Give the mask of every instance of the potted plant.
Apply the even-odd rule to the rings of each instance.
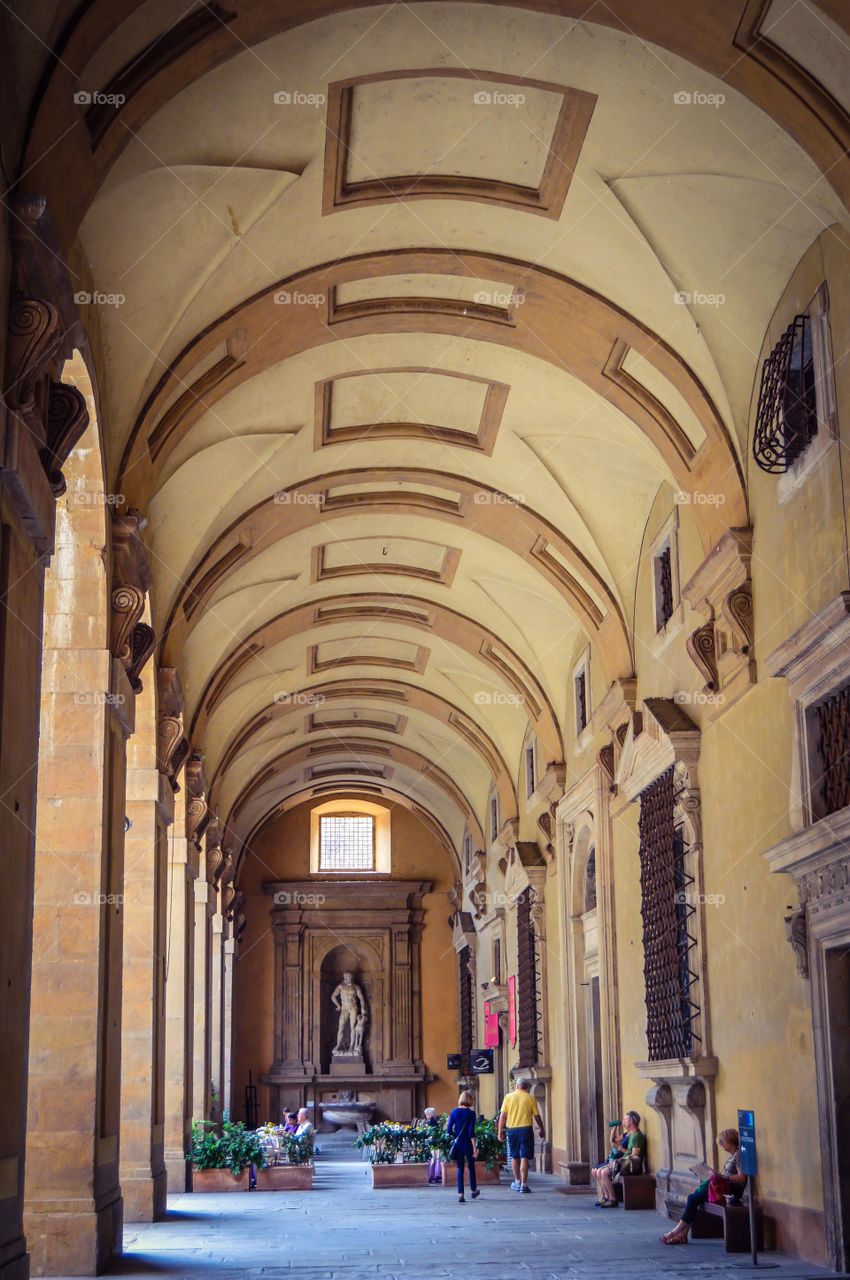
[[[192,1185],[194,1191],[232,1191],[249,1189],[249,1169],[252,1164],[259,1164],[262,1159],[262,1149],[257,1135],[246,1130],[243,1122],[231,1122],[225,1114],[220,1127],[208,1121],[193,1121],[191,1147],[186,1159],[192,1163]]]
[[[498,1139],[497,1120],[489,1120],[482,1116],[477,1119],[475,1127],[475,1138],[477,1150],[476,1166],[476,1177],[479,1184],[497,1184],[500,1179],[501,1165],[504,1159],[504,1143]],[[444,1186],[455,1186],[456,1165],[448,1160],[448,1149],[451,1144],[450,1140],[446,1141],[444,1136],[444,1141],[440,1144],[443,1161],[443,1173],[442,1180]]]
[[[262,1147],[262,1166],[257,1169],[256,1180],[256,1189],[265,1191],[286,1190],[307,1190],[313,1187],[313,1134],[297,1136],[286,1132],[281,1128],[268,1124],[258,1131],[257,1135]]]
[[[369,1127],[355,1141],[354,1146],[363,1151],[370,1164],[373,1189],[427,1186],[427,1162],[432,1136],[431,1131],[391,1122],[380,1122]]]

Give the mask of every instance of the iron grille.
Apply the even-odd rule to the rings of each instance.
[[[674,825],[674,799],[673,772],[671,768],[641,793],[640,820],[640,861],[648,1051],[650,1061],[690,1057],[697,1036],[694,1024],[700,1010],[695,998],[698,976],[693,967],[696,938],[691,928],[695,911],[693,887],[694,881],[687,868],[687,847],[682,830]]]
[[[843,689],[827,698],[815,708],[819,733],[818,746],[823,768],[821,780],[821,798],[824,817],[850,805],[850,684]]]
[[[674,608],[671,551],[669,541],[660,552],[657,558],[658,564],[658,610],[657,629],[661,630],[673,616]]]
[[[459,953],[460,1015],[460,1050],[462,1057],[462,1069],[464,1074],[468,1074],[470,1067],[470,1060],[473,1049],[473,988],[470,964],[470,946],[464,946]]]
[[[804,313],[795,317],[763,364],[753,444],[753,457],[760,468],[769,473],[782,473],[788,470],[802,453],[817,433],[817,410],[811,326],[808,315]]]
[[[583,732],[587,726],[588,719],[587,709],[586,672],[583,668],[577,675],[575,680],[576,696],[577,729],[579,734]]]
[[[518,986],[518,1066],[523,1067],[535,1066],[539,1060],[540,1034],[540,1017],[539,996],[541,988],[535,931],[531,917],[532,889],[528,887],[517,900]]]
[[[584,911],[588,912],[597,909],[596,855],[595,847],[591,846],[587,856],[585,878]]]

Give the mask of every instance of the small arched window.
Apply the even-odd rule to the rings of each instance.
[[[596,862],[595,846],[591,846],[588,851],[585,870],[584,911],[588,912],[597,909]]]

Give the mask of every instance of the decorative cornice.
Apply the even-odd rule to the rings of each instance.
[[[756,681],[756,669],[753,653],[754,638],[752,588],[750,573],[752,546],[752,528],[746,527],[727,530],[683,589],[682,595],[707,620],[687,638],[687,651],[704,679],[705,708],[709,718],[716,719],[738,700]]]
[[[763,662],[768,675],[787,678],[792,692],[809,686],[813,670],[819,670],[833,656],[840,661],[845,660],[850,640],[850,592],[842,592],[769,654]]]
[[[695,772],[700,750],[700,730],[679,705],[671,700],[662,698],[646,698],[643,703],[643,710],[633,714],[629,723],[617,770],[616,781],[619,792],[629,801],[633,800],[658,777],[677,762],[682,762]]]

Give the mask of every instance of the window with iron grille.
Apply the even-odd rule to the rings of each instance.
[[[587,687],[587,677],[586,668],[582,667],[576,674],[574,678],[576,721],[576,730],[578,736],[586,729],[588,722]]]
[[[662,631],[673,615],[675,606],[673,583],[672,562],[672,548],[668,538],[656,554],[653,561],[655,594],[656,631]]]
[[[529,798],[533,793],[536,786],[535,753],[533,743],[525,748],[526,795]]]
[[[591,846],[588,851],[585,872],[584,912],[588,912],[597,909],[596,861],[595,847]]]
[[[490,816],[491,838],[493,841],[497,838],[499,831],[499,817],[498,798],[495,794],[491,797],[490,804]]]
[[[361,815],[321,815],[319,829],[320,851],[319,870],[373,870],[375,846],[373,817]]]
[[[695,1026],[698,1017],[696,955],[694,879],[688,868],[688,850],[683,829],[674,823],[674,775],[672,767],[640,794],[640,872],[643,933],[645,993],[649,1061],[691,1057],[698,1037]]]
[[[501,961],[501,940],[497,937],[493,942],[492,960],[493,970],[492,976],[496,983],[501,983],[502,966]]]
[[[769,473],[782,473],[788,471],[815,437],[818,429],[818,412],[812,328],[808,312],[795,317],[763,364],[753,442],[753,457],[760,468]]]
[[[539,998],[540,992],[536,935],[531,916],[533,889],[527,888],[517,900],[517,923],[518,963],[517,967],[518,1063],[520,1067],[535,1066],[539,1060],[540,1020]]]
[[[468,875],[470,870],[471,848],[471,838],[469,833],[465,832],[463,840],[463,852],[464,872]]]
[[[473,1005],[474,995],[470,962],[470,949],[468,945],[462,948],[459,953],[459,976],[460,1050],[462,1057],[462,1071],[468,1074],[473,1046],[474,1027],[473,1020]]]
[[[850,684],[816,705],[814,711],[817,750],[822,771],[817,784],[816,811],[818,818],[825,817],[850,805]]]

